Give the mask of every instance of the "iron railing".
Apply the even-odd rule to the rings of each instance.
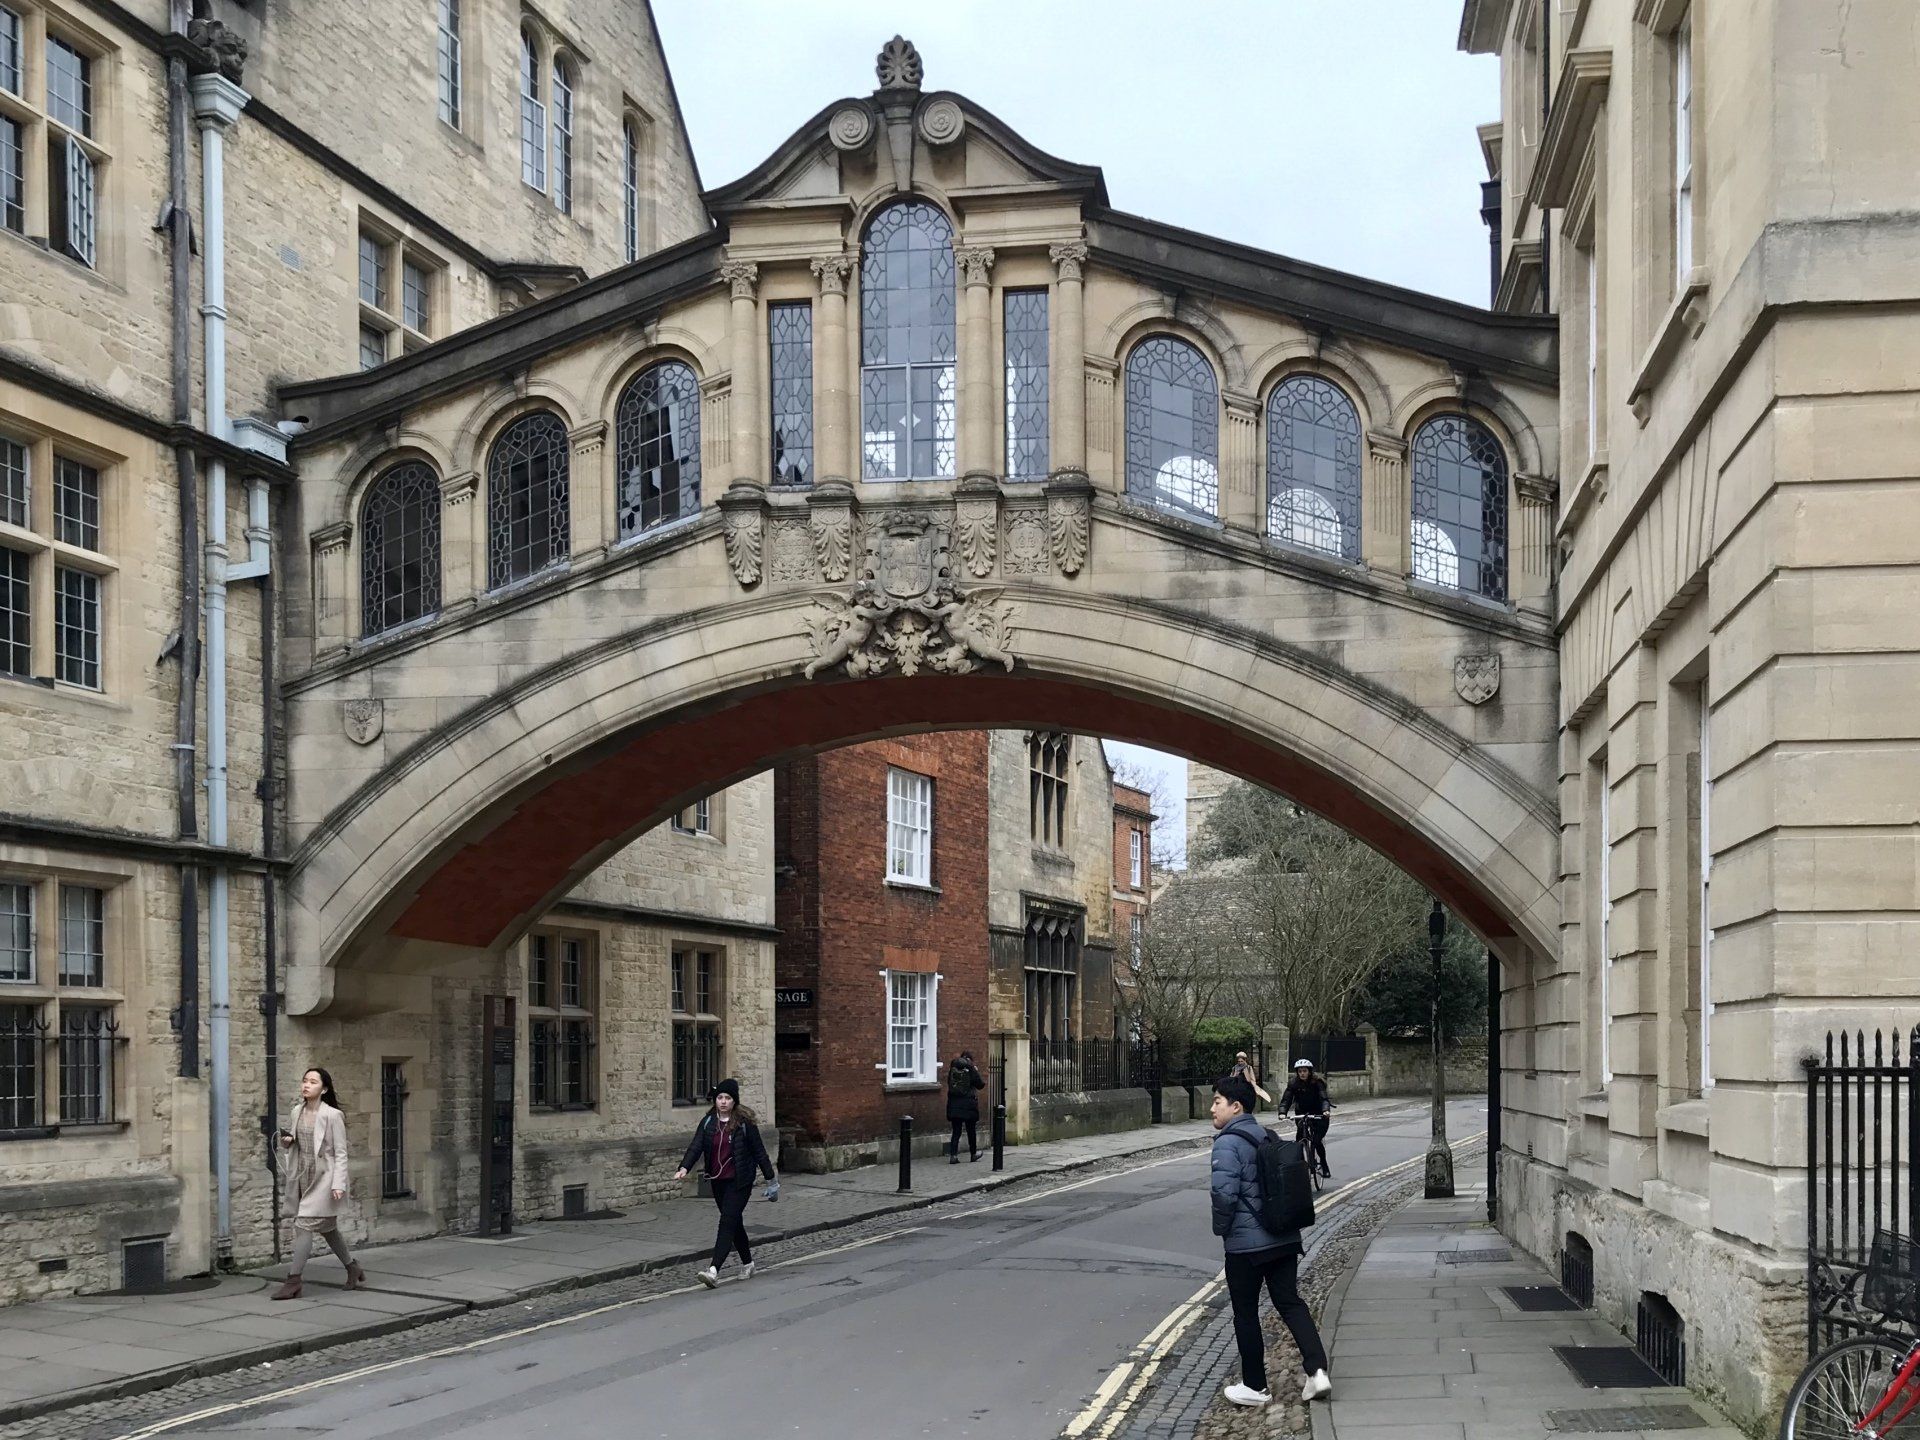
[[[1097,1091],[1149,1086],[1157,1072],[1157,1053],[1148,1042],[1101,1038],[1058,1041],[1034,1038],[1030,1043],[1030,1090],[1036,1095]]]
[[[1807,1268],[1808,1344],[1809,1355],[1849,1336],[1900,1329],[1900,1319],[1876,1310],[1863,1292],[1867,1261],[1876,1233],[1885,1230],[1914,1234],[1920,1227],[1920,1082],[1920,1026],[1903,1036],[1898,1030],[1872,1032],[1871,1047],[1864,1031],[1828,1033],[1823,1054],[1803,1060],[1806,1085]]]
[[[1294,1036],[1291,1041],[1292,1054],[1284,1059],[1288,1068],[1298,1059],[1304,1058],[1312,1061],[1320,1074],[1363,1071],[1368,1068],[1365,1037],[1329,1034]]]
[[[64,1004],[55,1024],[34,1004],[0,1005],[0,1137],[25,1138],[56,1134],[62,1127],[118,1124],[119,1058],[128,1038],[122,1035],[116,1011],[103,1005]]]

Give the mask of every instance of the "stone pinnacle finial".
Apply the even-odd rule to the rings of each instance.
[[[876,71],[881,89],[917,91],[921,88],[923,69],[920,54],[910,41],[896,34],[880,51],[877,60]]]

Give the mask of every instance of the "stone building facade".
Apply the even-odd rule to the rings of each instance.
[[[1920,458],[1912,439],[1920,408],[1920,184],[1906,140],[1920,126],[1911,7],[1608,0],[1572,7],[1532,0],[1467,0],[1460,45],[1501,58],[1500,119],[1483,128],[1500,308],[1560,316],[1560,497],[1555,519],[1560,647],[1561,938],[1556,951],[1505,977],[1503,1224],[1537,1255],[1590,1245],[1599,1308],[1630,1331],[1645,1296],[1663,1296],[1685,1323],[1690,1377],[1749,1425],[1771,1425],[1782,1390],[1804,1357],[1805,1105],[1800,1063],[1832,1028],[1905,1028],[1920,1018],[1920,882],[1916,882],[1920,745]]]
[[[0,190],[0,730],[19,741],[0,747],[0,1169],[0,1300],[109,1287],[156,1262],[170,1277],[270,1255],[274,1244],[260,1123],[293,1095],[299,1063],[328,1062],[352,1100],[364,1234],[391,1234],[465,1222],[453,1152],[472,1147],[470,1013],[477,986],[516,983],[510,973],[406,974],[359,1012],[309,1028],[280,1014],[289,954],[269,882],[285,865],[284,796],[287,741],[269,697],[287,672],[279,641],[289,548],[273,523],[291,483],[275,390],[281,383],[387,362],[703,230],[708,222],[669,76],[646,7],[600,0],[530,10],[508,0],[403,6],[5,0],[8,64],[0,70],[0,144],[19,157]],[[375,1202],[382,1068],[400,1059],[412,1207]],[[617,904],[671,907],[647,843],[592,887],[635,892]],[[731,808],[764,856],[767,786],[746,786]],[[752,905],[726,900],[705,919],[770,926],[770,877]],[[650,931],[601,916],[608,957]],[[523,105],[520,36],[525,35],[537,110]],[[379,722],[364,706],[344,723],[369,739]],[[528,169],[534,140],[547,159],[535,185]],[[218,674],[211,626],[225,624]],[[206,290],[214,254],[224,290]]]

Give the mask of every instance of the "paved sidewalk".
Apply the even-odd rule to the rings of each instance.
[[[1635,1439],[1653,1430],[1663,1433],[1683,1424],[1686,1440],[1744,1440],[1742,1433],[1684,1388],[1587,1388],[1553,1349],[1566,1346],[1632,1351],[1627,1339],[1586,1310],[1523,1313],[1503,1287],[1553,1286],[1553,1277],[1509,1248],[1506,1238],[1486,1224],[1484,1181],[1451,1201],[1412,1200],[1389,1219],[1344,1287],[1332,1295],[1322,1322],[1335,1383],[1334,1401],[1312,1406],[1314,1440],[1550,1440],[1573,1430]],[[1514,1254],[1512,1259],[1451,1263],[1446,1254],[1489,1251]]]
[[[503,1239],[449,1236],[360,1250],[372,1289],[348,1293],[338,1263],[323,1251],[308,1267],[303,1299],[277,1303],[268,1298],[284,1267],[223,1277],[210,1289],[151,1297],[91,1296],[0,1307],[0,1424],[415,1326],[459,1313],[704,1259],[712,1246],[715,1211],[689,1184],[687,1198],[628,1211],[619,1219],[528,1222]],[[913,1195],[896,1194],[897,1170],[891,1164],[826,1175],[783,1175],[781,1200],[771,1206],[756,1196],[746,1216],[756,1245],[942,1201],[1032,1175],[1069,1171],[1106,1160],[1179,1145],[1197,1146],[1212,1128],[1202,1119],[1120,1133],[1008,1148],[1005,1171],[994,1174],[988,1153],[973,1164],[916,1158]],[[1404,1098],[1354,1104],[1348,1114],[1406,1105]]]

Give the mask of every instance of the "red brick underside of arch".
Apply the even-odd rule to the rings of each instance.
[[[398,937],[485,948],[562,886],[586,856],[632,832],[636,825],[779,756],[892,733],[957,728],[1057,728],[1137,742],[1183,754],[1277,790],[1341,824],[1393,859],[1488,939],[1513,935],[1514,925],[1456,861],[1335,777],[1206,718],[1057,680],[982,675],[821,683],[773,690],[647,728],[562,771],[478,837],[460,846],[427,875],[390,929]]]

